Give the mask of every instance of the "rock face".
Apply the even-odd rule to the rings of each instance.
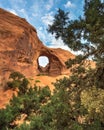
[[[66,61],[70,58],[74,58],[74,55],[69,52],[59,48],[57,49],[47,48],[49,47],[44,46],[42,42],[39,39],[37,35],[36,29],[31,25],[24,19],[17,16],[2,9],[0,9],[0,78],[8,76],[12,71],[18,71],[22,73],[26,76],[32,76],[32,77],[38,74],[45,73],[52,76],[57,75],[63,74],[68,71],[67,70],[65,65],[65,61]],[[47,56],[49,60],[49,64],[45,67],[44,68],[39,65],[38,60],[38,58],[41,56]]]

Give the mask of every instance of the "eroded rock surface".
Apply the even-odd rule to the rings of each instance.
[[[8,77],[9,73],[13,71],[18,71],[22,73],[26,76],[28,77],[28,76],[32,77],[36,75],[41,73],[45,73],[52,76],[57,75],[63,74],[68,72],[66,67],[65,65],[65,61],[66,61],[70,58],[74,58],[74,55],[68,51],[58,48],[59,49],[54,49],[46,47],[39,39],[37,35],[36,29],[31,25],[24,19],[17,16],[6,11],[2,9],[0,9],[0,79],[4,80],[3,79],[4,77]],[[49,64],[44,68],[41,68],[41,66],[39,66],[38,59],[41,56],[47,56],[49,60]]]

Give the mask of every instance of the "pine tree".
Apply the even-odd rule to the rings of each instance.
[[[53,24],[54,25],[50,25],[48,31],[55,34],[56,38],[61,37],[64,42],[72,49],[76,51],[83,51],[83,55],[79,55],[74,59],[67,61],[66,64],[68,68],[71,68],[72,74],[69,78],[65,78],[58,80],[54,84],[55,88],[53,93],[51,94],[49,87],[41,88],[36,86],[28,88],[28,80],[24,76],[17,72],[10,75],[13,80],[11,83],[14,81],[19,81],[18,87],[20,91],[17,97],[14,96],[9,105],[4,109],[0,110],[0,129],[5,130],[25,130],[23,129],[32,130],[103,130],[104,128],[104,96],[104,48],[103,43],[104,45],[104,4],[99,0],[85,0],[84,12],[84,16],[77,19],[79,20],[69,21],[67,12],[66,14],[63,10],[59,9],[56,15]],[[22,125],[19,126],[13,125],[13,121],[17,119],[22,114],[26,114],[27,116]],[[92,68],[88,65],[86,69],[85,66],[86,59],[91,55],[92,60],[96,62],[96,68]],[[29,121],[30,125],[26,124],[26,121]],[[71,67],[74,65],[73,69]]]
[[[74,20],[67,23],[66,24],[64,31],[62,30],[60,31],[61,26],[63,26],[63,20],[61,24],[56,24],[55,20],[56,21],[60,21],[61,23],[61,18],[63,19],[67,14],[63,13],[64,15],[63,17],[60,17],[60,13],[58,11],[57,16],[54,20],[53,25],[49,26],[49,32],[53,33],[53,31],[56,35],[58,34],[58,37],[61,37],[65,44],[66,44],[72,49],[75,51],[80,51],[84,53],[81,55],[76,56],[76,59],[72,60],[70,60],[67,62],[66,63],[67,67],[70,67],[72,63],[73,64],[81,63],[82,61],[91,57],[93,61],[96,61],[96,68],[94,72],[93,70],[94,82],[92,83],[98,87],[104,89],[103,81],[104,77],[104,38],[104,3],[100,3],[102,2],[99,0],[85,0],[84,11],[84,16],[79,18],[78,20]],[[59,28],[56,29],[52,28],[55,26]],[[62,32],[62,34],[58,33],[60,32]],[[60,19],[58,19],[59,17]]]
[[[75,51],[82,51],[83,53],[84,54],[79,55],[74,59],[70,59],[70,60],[66,62],[66,64],[68,68],[72,67],[74,64],[74,68],[70,69],[72,70],[72,75],[70,76],[69,83],[69,87],[67,88],[69,91],[69,97],[71,101],[75,103],[74,109],[75,108],[76,110],[74,114],[73,112],[73,115],[77,112],[78,115],[83,117],[84,115],[85,120],[83,120],[84,124],[82,122],[82,127],[83,129],[92,130],[99,129],[97,130],[102,130],[104,126],[104,112],[102,107],[104,107],[103,101],[103,97],[104,91],[103,92],[104,86],[104,36],[104,4],[103,2],[102,4],[100,0],[85,0],[84,11],[84,16],[83,16],[76,20],[70,21],[69,22],[66,26],[65,30],[64,30],[62,35],[58,35],[58,37],[61,37],[65,44],[67,44],[69,47]],[[89,106],[85,107],[87,104],[87,97],[82,100],[81,94],[84,92],[88,93],[89,91],[90,89],[91,95],[90,102]],[[87,70],[85,66],[86,60],[90,57],[96,63],[96,67],[95,68],[91,68],[91,66],[87,66]],[[52,31],[53,31],[56,35],[59,31],[58,28],[56,31],[53,27],[55,22],[53,22],[53,25],[49,26],[49,33],[50,31],[52,33]],[[96,111],[96,110],[93,106],[93,100],[97,101],[96,106],[99,110],[100,108],[98,104],[101,103],[101,110]],[[87,108],[91,106],[92,111],[89,112],[89,108]],[[54,21],[58,21],[56,17]],[[102,93],[101,98],[99,94]],[[100,93],[98,92],[99,88],[100,89]],[[57,15],[61,15],[58,12]],[[96,95],[96,99],[94,97],[94,95]],[[50,28],[53,29],[53,30],[51,31]],[[76,64],[78,65],[76,67],[75,63]],[[83,105],[82,101],[83,102],[85,103]],[[92,91],[95,89],[96,91]],[[63,86],[66,87],[66,86],[67,85]],[[56,25],[59,26],[61,25]]]
[[[48,31],[52,33],[53,35],[55,32],[55,37],[58,38],[61,36],[62,37],[64,37],[65,33],[66,27],[69,21],[68,16],[69,13],[67,11],[66,14],[63,10],[59,9],[58,8],[57,14],[53,17],[55,18],[53,22],[53,23],[52,27],[50,24],[48,30]]]

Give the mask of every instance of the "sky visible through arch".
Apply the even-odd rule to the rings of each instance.
[[[68,50],[70,50],[62,41],[61,39],[56,40],[54,37],[54,36],[47,32],[48,25],[53,23],[53,17],[56,13],[58,9],[59,8],[67,12],[71,12],[69,14],[69,18],[73,20],[73,19],[77,19],[78,17],[83,15],[83,10],[84,0],[0,0],[0,8],[6,9],[7,10],[23,18],[24,18],[31,24],[36,28],[38,35],[40,39],[44,44],[45,45],[49,47],[56,48],[62,48]],[[46,61],[44,59],[43,62],[43,67]]]
[[[49,60],[48,57],[44,56],[40,56],[38,59],[38,62],[40,66],[45,67],[49,64]]]

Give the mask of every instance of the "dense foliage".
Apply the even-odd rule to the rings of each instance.
[[[21,89],[19,89],[18,94],[17,96],[14,96],[9,105],[6,106],[6,109],[1,109],[0,112],[0,126],[1,130],[25,130],[23,129],[30,130],[86,130],[103,130],[104,112],[103,108],[104,106],[104,101],[103,103],[104,95],[104,90],[100,89],[95,88],[97,87],[92,87],[88,89],[85,89],[83,85],[83,91],[80,90],[82,90],[82,86],[80,87],[81,83],[80,85],[76,87],[76,83],[80,82],[76,80],[76,75],[75,75],[68,78],[64,78],[59,80],[58,79],[56,83],[54,83],[55,89],[53,93],[51,94],[49,87],[47,87],[41,88],[35,85],[34,87],[28,87],[28,89],[24,88],[26,89],[25,93],[20,93]],[[29,86],[29,82],[27,85]]]
[[[72,74],[69,78],[65,78],[58,80],[54,84],[55,88],[52,94],[49,87],[39,88],[35,83],[34,87],[30,87],[28,79],[24,76],[16,71],[10,75],[10,80],[8,83],[8,88],[14,89],[18,88],[18,95],[14,96],[9,105],[7,105],[6,109],[0,109],[0,129],[3,130],[63,130],[103,130],[104,128],[104,68],[104,10],[104,4],[99,0],[85,0],[84,12],[84,16],[78,19],[73,21],[68,19],[68,13],[65,13],[63,10],[59,9],[56,15],[54,20],[53,25],[50,25],[48,31],[55,34],[56,38],[61,37],[65,44],[75,51],[81,50],[84,54],[78,56],[74,59],[66,62],[67,67],[71,69]],[[88,61],[89,55],[92,60],[96,62],[96,67],[92,69]],[[24,114],[25,117],[22,124],[18,125],[17,121],[22,120]]]
[[[70,60],[66,62],[67,67],[69,68],[74,64],[79,64],[83,62],[83,60],[90,58],[91,59],[96,62],[96,69],[90,70],[90,72],[88,72],[92,75],[86,74],[86,80],[90,79],[90,83],[89,86],[96,86],[96,87],[104,89],[104,23],[104,3],[103,3],[99,0],[85,0],[84,11],[84,16],[79,18],[78,20],[70,20],[70,21],[64,18],[64,17],[68,17],[68,13],[66,13],[63,11],[62,10],[57,13],[54,20],[53,25],[50,25],[48,31],[52,33],[52,34],[55,33],[56,37],[56,38],[61,37],[65,44],[66,44],[72,49],[75,51],[80,51],[84,54],[79,55],[73,60],[70,59]],[[62,19],[62,16],[61,19],[65,20],[66,26],[63,23],[62,25],[63,21],[61,24],[56,24],[56,23],[58,19],[61,14],[60,12],[63,12],[64,15]],[[62,29],[62,34],[58,33],[60,32],[60,26],[65,29]],[[88,77],[89,75],[90,77]],[[61,23],[61,20],[60,21]]]
[[[85,0],[84,11],[84,16],[81,17],[77,20],[69,20],[64,18],[64,17],[68,18],[68,13],[66,13],[62,10],[59,9],[57,13],[54,18],[53,24],[48,26],[49,27],[48,31],[55,34],[56,38],[62,37],[61,38],[65,44],[67,44],[72,50],[76,51],[80,51],[83,52],[79,55],[73,60],[74,59],[68,59],[70,60],[66,62],[67,67],[72,69],[72,75],[69,80],[70,81],[70,93],[72,88],[72,93],[69,95],[73,94],[74,95],[73,102],[77,103],[79,105],[78,107],[79,109],[82,105],[86,111],[82,114],[82,118],[84,115],[83,123],[81,124],[85,125],[86,123],[86,129],[104,129],[104,110],[103,112],[104,105],[103,100],[104,102],[104,23],[104,3],[99,0]],[[89,58],[96,63],[96,67],[95,68],[91,68],[90,63],[87,67],[86,64],[87,63]],[[60,24],[56,24],[59,17],[60,15],[62,19],[66,21]],[[64,16],[63,18],[60,12],[63,12]],[[60,25],[62,26],[62,30],[60,30]],[[81,111],[79,110],[80,115],[81,115]],[[66,22],[66,25],[62,24]],[[61,19],[60,22],[62,21]],[[61,34],[59,33],[62,32]]]

